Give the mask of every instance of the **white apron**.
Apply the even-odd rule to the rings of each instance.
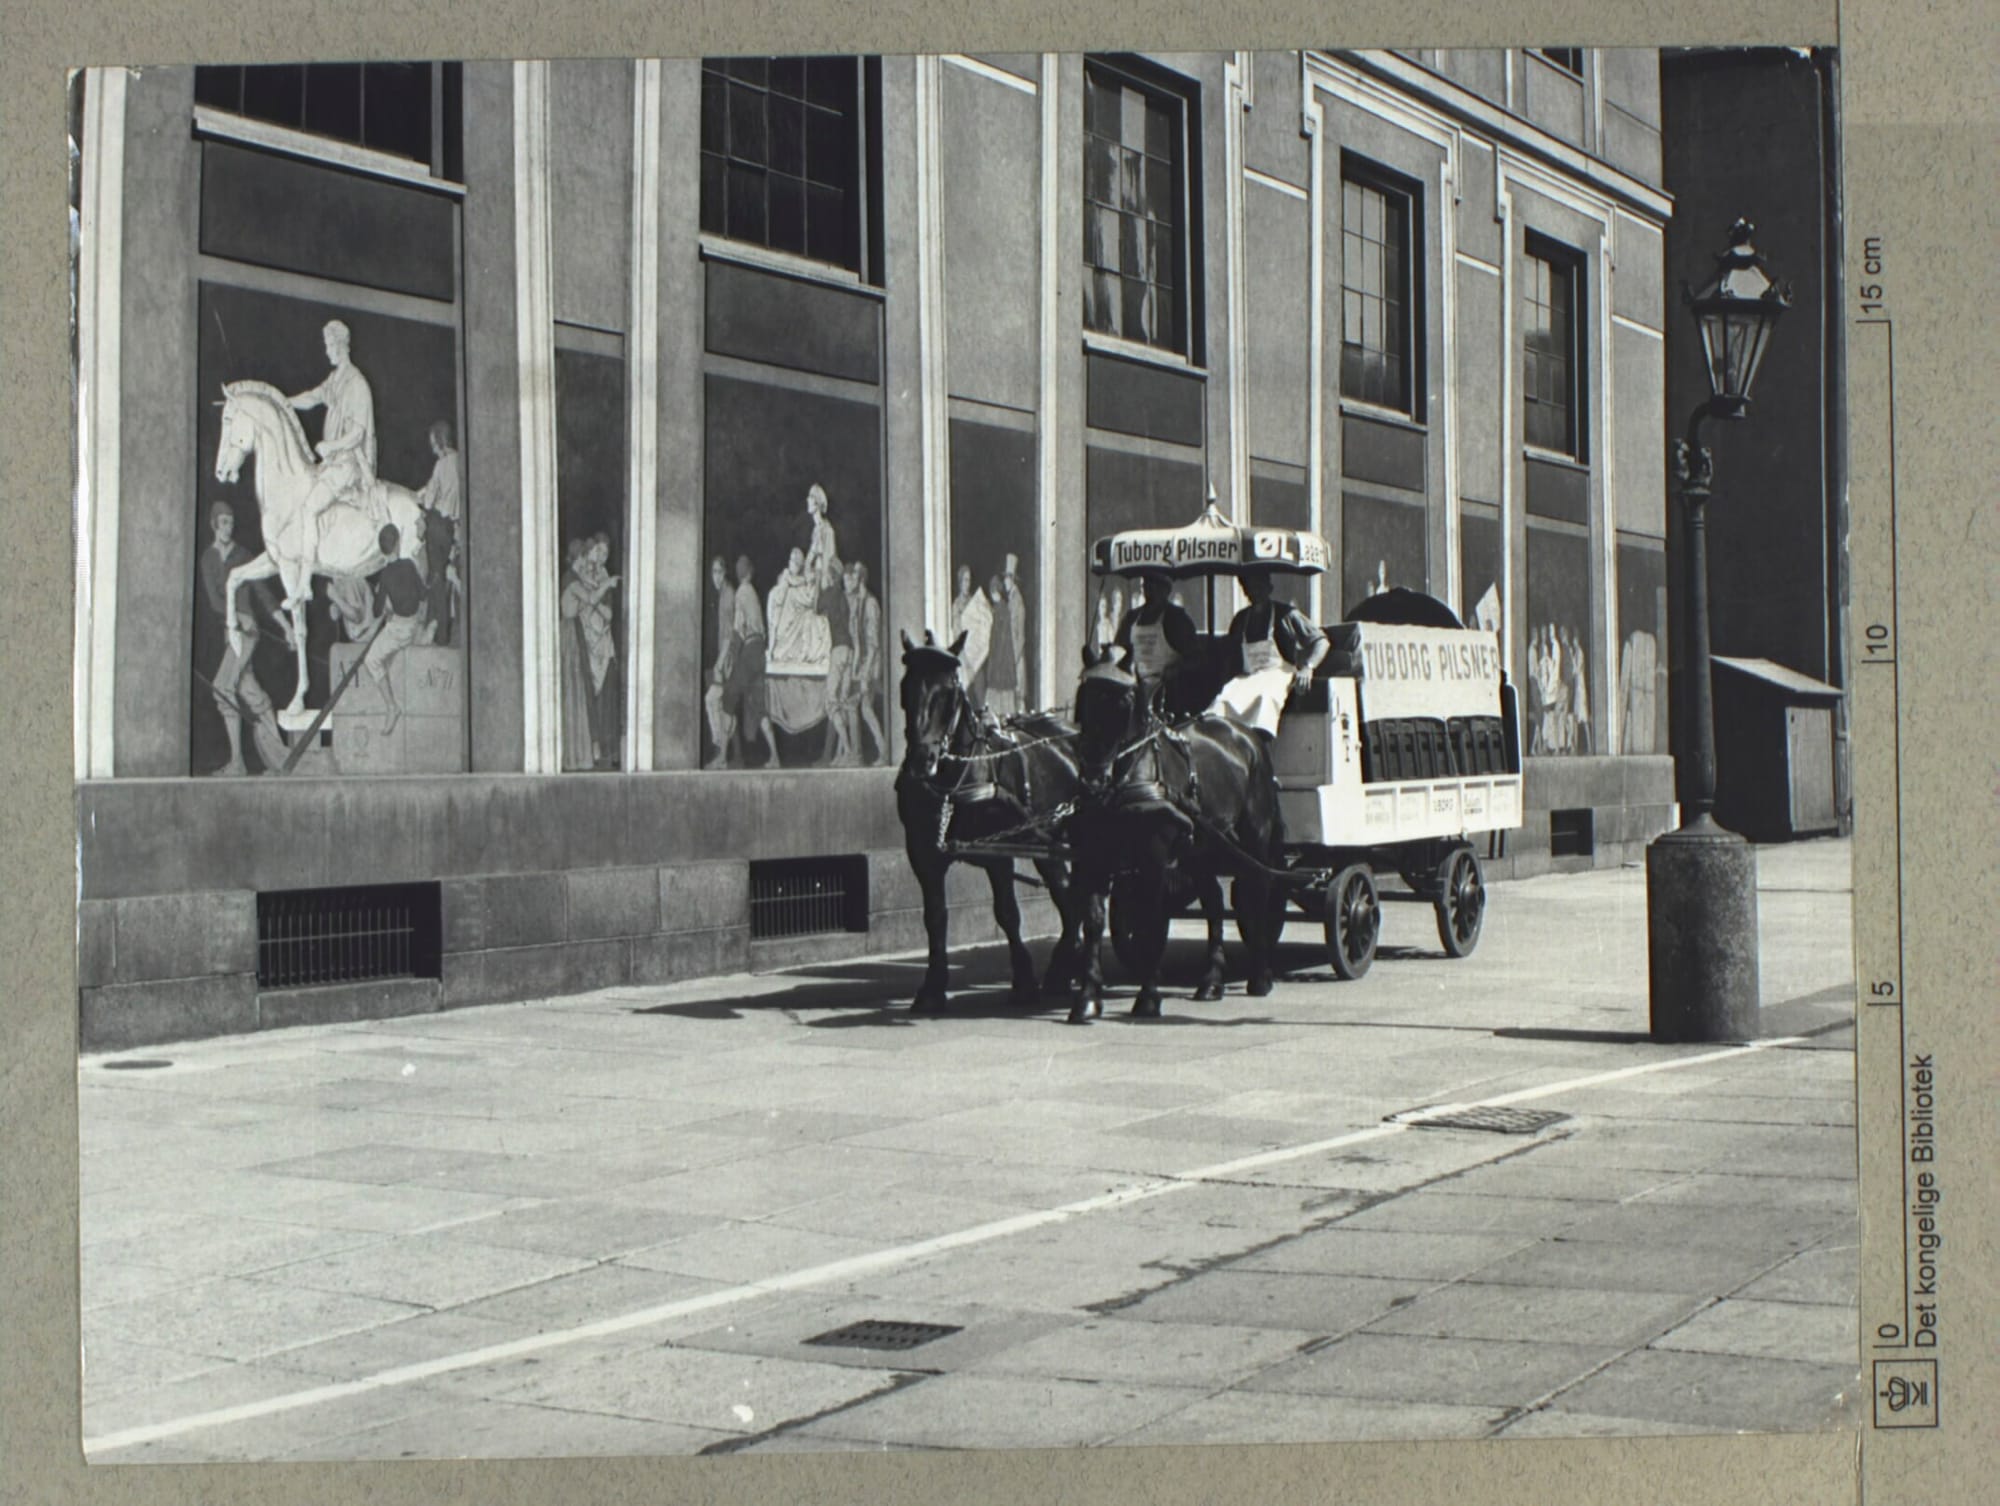
[[[1293,671],[1280,654],[1272,636],[1274,625],[1264,638],[1243,642],[1244,673],[1223,686],[1212,709],[1232,716],[1273,737],[1277,733],[1282,712],[1291,688]]]
[[[1166,638],[1163,618],[1160,622],[1148,625],[1135,621],[1131,631],[1132,668],[1137,675],[1148,680],[1155,679],[1178,659],[1178,655]]]

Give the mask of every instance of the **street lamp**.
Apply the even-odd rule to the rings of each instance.
[[[1791,302],[1791,289],[1772,280],[1750,241],[1755,227],[1740,218],[1732,227],[1713,280],[1698,293],[1688,289],[1685,296],[1700,329],[1710,394],[1691,414],[1685,438],[1675,443],[1671,465],[1682,503],[1686,567],[1684,663],[1688,720],[1683,743],[1688,759],[1681,826],[1650,844],[1647,857],[1651,1035],[1657,1041],[1747,1040],[1756,1034],[1759,994],[1755,851],[1743,838],[1716,825],[1713,816],[1716,784],[1705,515],[1713,478],[1713,455],[1699,440],[1705,420],[1741,420],[1749,411],[1751,390],[1777,319]]]

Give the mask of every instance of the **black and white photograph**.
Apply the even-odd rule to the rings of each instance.
[[[1520,48],[264,62],[78,68],[68,90],[73,265],[78,1226],[82,1452],[91,1464],[613,1457],[1837,1433],[1866,1426],[1856,1126],[1855,775],[1839,52],[1827,47]]]

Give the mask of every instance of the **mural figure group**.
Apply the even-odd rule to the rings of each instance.
[[[709,581],[716,600],[717,657],[710,667],[703,701],[710,746],[707,768],[741,766],[757,740],[764,744],[763,768],[782,767],[777,731],[796,736],[824,725],[819,765],[846,767],[881,764],[888,748],[877,705],[883,668],[881,603],[869,590],[866,564],[841,559],[831,504],[824,488],[816,483],[807,490],[804,541],[790,549],[784,566],[766,596],[758,594],[755,564],[747,553],[737,557],[733,576],[722,555],[710,560]]]
[[[1592,750],[1586,653],[1576,634],[1567,625],[1545,624],[1534,632],[1528,644],[1528,671],[1530,756],[1588,755]]]
[[[559,603],[561,622],[560,684],[562,757],[564,770],[603,770],[619,768],[623,727],[622,684],[617,673],[616,616],[613,600],[622,578],[609,572],[610,540],[602,531],[583,537],[572,537],[565,548],[565,564]]]
[[[1026,600],[1019,578],[1019,556],[1007,553],[1001,570],[990,575],[982,587],[970,565],[960,564],[955,573],[956,587],[950,610],[951,635],[955,639],[962,631],[967,637],[961,653],[961,676],[974,701],[1002,718],[1027,709]]]
[[[450,425],[442,419],[430,425],[433,472],[419,493],[384,481],[377,474],[378,445],[373,387],[354,359],[352,334],[343,320],[332,319],[320,331],[329,374],[320,384],[291,396],[261,381],[225,382],[215,480],[233,485],[246,459],[256,456],[257,523],[264,549],[255,555],[234,540],[240,521],[235,504],[217,500],[207,510],[212,539],[197,565],[207,615],[221,626],[224,646],[210,683],[230,750],[217,775],[248,774],[241,733],[247,717],[264,772],[280,772],[289,761],[281,729],[302,730],[316,718],[306,706],[309,615],[315,578],[324,579],[331,624],[340,637],[370,644],[363,662],[388,707],[382,734],[393,732],[401,717],[388,674],[399,654],[416,643],[451,643],[464,596],[459,568],[464,501],[462,475]],[[265,637],[288,640],[295,653],[290,703],[278,709],[251,664],[256,644]],[[321,439],[308,445],[297,412],[324,409]],[[265,583],[275,575],[283,596],[275,601]]]

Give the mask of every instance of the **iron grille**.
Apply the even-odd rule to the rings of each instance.
[[[1567,1114],[1555,1111],[1524,1109],[1505,1106],[1470,1106],[1419,1109],[1388,1116],[1387,1122],[1408,1124],[1414,1128],[1434,1128],[1467,1130],[1506,1134],[1532,1134],[1568,1118]]]
[[[838,932],[867,930],[867,894],[866,859],[860,856],[752,862],[750,868],[752,940],[775,940]]]
[[[1576,856],[1590,856],[1594,854],[1594,808],[1586,807],[1550,810],[1550,852],[1553,857]]]
[[[879,1350],[907,1350],[960,1331],[960,1327],[903,1320],[872,1319],[860,1321],[806,1340],[806,1344],[833,1347],[849,1347]]]
[[[439,978],[441,943],[440,885],[434,883],[261,893],[258,897],[258,987],[280,989],[415,977]]]

